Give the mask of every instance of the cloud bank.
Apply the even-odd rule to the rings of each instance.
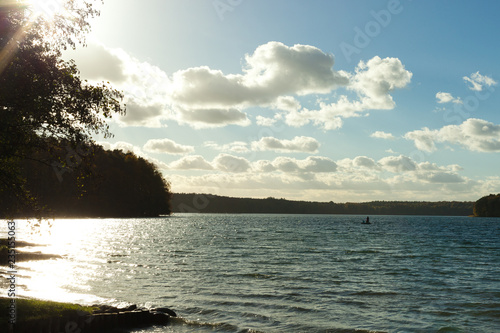
[[[277,110],[275,118],[265,118],[258,114],[257,125],[272,126],[277,120],[283,120],[289,125],[298,127],[310,123],[325,129],[336,129],[342,126],[342,118],[355,117],[370,110],[391,109],[396,106],[391,94],[394,90],[406,87],[411,81],[412,73],[406,70],[399,59],[374,57],[366,62],[360,61],[353,73],[334,69],[334,56],[310,45],[300,45],[288,46],[282,43],[272,41],[257,47],[253,53],[245,55],[241,73],[227,74],[218,69],[202,66],[179,70],[170,76],[157,67],[134,58],[121,49],[111,49],[99,44],[92,43],[83,51],[68,54],[75,59],[81,70],[82,76],[97,81],[102,80],[109,81],[126,94],[127,114],[115,120],[123,126],[163,127],[169,120],[197,128],[221,127],[230,125],[247,126],[251,123],[247,109],[255,106]],[[319,94],[333,97],[337,100],[330,103],[318,102],[320,107],[317,111],[303,108],[297,98],[308,96],[314,97]],[[342,89],[353,96],[345,94],[335,98],[337,89]]]
[[[459,145],[471,151],[486,152],[500,152],[500,126],[492,123],[485,120],[473,118],[469,118],[459,125],[451,125],[445,126],[440,129],[434,130],[425,127],[420,130],[409,132],[404,135],[404,138],[414,141],[416,148],[423,151],[433,152],[437,150],[436,143],[447,143]]]
[[[177,154],[185,154],[194,152],[194,147],[192,146],[181,145],[169,139],[150,139],[143,147],[146,152],[156,153]]]
[[[234,195],[241,193],[257,197],[269,196],[275,193],[295,198],[316,196],[323,199],[327,194],[334,200],[343,202],[353,197],[373,196],[384,194],[384,198],[415,200],[429,200],[429,193],[453,193],[454,198],[464,195],[470,195],[471,191],[477,191],[493,184],[489,181],[475,181],[461,175],[462,168],[457,165],[440,166],[429,162],[418,162],[405,155],[383,157],[378,160],[363,156],[335,161],[321,156],[313,156],[303,159],[298,159],[282,156],[269,160],[248,161],[244,158],[221,153],[210,162],[204,160],[201,164],[210,165],[213,172],[200,176],[173,175],[174,182],[181,184],[183,192],[202,187],[211,193]],[[174,163],[170,165],[180,165],[180,163]],[[500,180],[494,184],[500,184]]]
[[[266,137],[262,138],[258,141],[252,143],[252,148],[255,150],[265,151],[267,150],[281,152],[297,152],[314,153],[318,152],[318,149],[320,146],[319,142],[315,139],[311,137],[300,136],[295,138],[291,140],[280,140],[273,137]]]
[[[309,110],[305,108],[298,110],[289,112],[286,116],[286,120],[289,125],[297,127],[302,126],[311,122],[316,125],[328,130],[338,129],[343,126],[342,118],[359,117],[361,114],[371,110],[386,110],[395,108],[395,103],[390,93],[396,89],[405,88],[410,82],[412,77],[412,73],[406,70],[400,60],[396,58],[387,58],[383,59],[377,56],[366,62],[361,61],[356,68],[354,74],[346,74],[349,78],[348,90],[355,92],[358,98],[352,101],[347,95],[341,95],[337,101],[329,104],[321,101],[319,110]]]

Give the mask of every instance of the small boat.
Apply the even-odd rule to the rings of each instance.
[[[369,220],[369,217],[367,216],[366,220],[364,220],[363,219],[362,224],[371,224]]]

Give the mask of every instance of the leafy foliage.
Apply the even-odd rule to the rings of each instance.
[[[481,217],[500,217],[500,194],[495,195],[491,194],[481,198],[475,202],[473,210],[474,212],[474,216]]]
[[[114,115],[126,112],[121,104],[122,94],[107,83],[93,85],[80,79],[78,70],[74,62],[61,61],[61,50],[86,42],[84,37],[90,28],[89,18],[99,15],[90,3],[71,0],[66,3],[70,17],[60,15],[49,22],[45,22],[42,17],[34,18],[29,15],[29,11],[17,3],[0,6],[0,192],[8,193],[9,204],[6,208],[12,213],[21,207],[30,204],[35,207],[35,200],[26,189],[26,182],[20,171],[20,162],[27,158],[33,158],[33,151],[44,151],[51,153],[58,148],[54,145],[63,140],[75,145],[92,143],[91,134],[102,133],[110,137],[109,128],[105,121]]]

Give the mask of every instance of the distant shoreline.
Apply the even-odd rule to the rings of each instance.
[[[269,197],[265,198],[245,198],[231,197],[202,193],[173,193],[171,200],[172,213],[211,213],[218,214],[222,213],[245,214],[305,214],[352,215],[411,215],[434,216],[473,216],[474,201],[383,201],[334,203],[333,201],[328,202],[300,201]],[[128,216],[122,215],[107,215],[101,216],[74,214],[58,214],[54,212],[42,218],[47,219],[89,219],[122,218],[162,218],[169,215],[148,216],[144,215],[132,215]],[[32,219],[37,217],[20,214],[13,219]]]
[[[269,197],[264,199],[227,197],[209,194],[189,193],[173,193],[171,205],[173,213],[238,213],[261,214],[313,214],[380,215],[411,215],[444,216],[469,216],[473,214],[474,201],[440,201],[436,202],[424,201],[378,201],[355,203],[314,202],[289,200]]]

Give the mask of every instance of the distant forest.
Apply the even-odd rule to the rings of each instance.
[[[15,205],[15,197],[8,192],[0,192],[0,215],[5,218],[20,217],[153,217],[170,214],[170,185],[153,164],[131,153],[125,153],[118,150],[110,151],[96,145],[73,147],[69,143],[57,142],[52,145],[52,152],[36,151],[21,162],[22,178],[26,180],[24,185],[31,198],[31,203],[6,216],[6,212],[12,211],[11,206]]]
[[[421,202],[377,201],[361,203],[310,202],[306,201],[294,201],[269,197],[265,199],[237,198],[206,194],[184,193],[174,193],[172,199],[172,212],[213,213],[254,213],[277,214],[351,214],[374,215],[431,215],[454,216],[468,216],[473,214],[474,202],[444,202]]]

